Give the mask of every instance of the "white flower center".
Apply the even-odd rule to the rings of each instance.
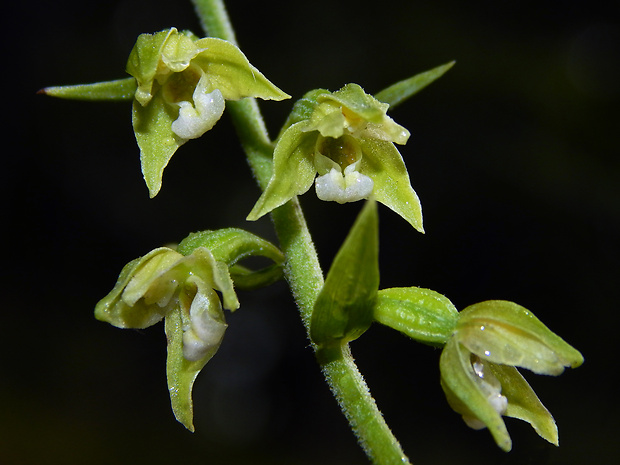
[[[501,385],[498,379],[492,373],[487,365],[483,363],[480,359],[476,357],[472,364],[475,373],[480,380],[479,386],[484,394],[487,396],[487,400],[494,410],[501,415],[505,414],[508,404],[507,398],[501,394]],[[482,429],[487,426],[478,419],[467,416],[462,416],[468,426],[474,429]]]
[[[224,317],[219,299],[216,292],[212,291],[206,295],[198,292],[192,302],[190,309],[190,323],[188,327],[184,328],[183,339],[183,357],[189,361],[196,361],[203,358],[212,350],[218,348],[224,335],[227,325],[224,320]]]
[[[206,131],[210,130],[221,117],[225,108],[225,101],[219,89],[206,93],[207,78],[203,76],[196,87],[193,94],[193,104],[188,101],[180,101],[178,104],[180,108],[178,118],[172,124],[172,131],[178,136],[183,139],[194,139],[203,135]]]
[[[345,167],[344,174],[334,168],[324,175],[317,177],[315,183],[316,192],[319,199],[326,201],[335,201],[339,203],[353,202],[367,198],[372,193],[374,185],[372,179],[356,171],[357,162]]]

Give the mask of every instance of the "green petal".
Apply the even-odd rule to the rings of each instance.
[[[458,311],[446,297],[434,291],[417,287],[409,287],[405,288],[393,288],[380,290],[375,304],[374,317],[376,321],[397,330],[418,341],[433,345],[445,344],[452,335],[458,319]]]
[[[233,311],[239,308],[239,303],[233,287],[233,283],[229,272],[228,267],[225,263],[215,260],[210,250],[203,247],[199,247],[193,250],[191,254],[184,257],[178,261],[185,267],[186,275],[191,275],[198,278],[203,282],[222,293],[224,308]]]
[[[399,152],[391,142],[369,139],[360,139],[363,155],[359,171],[373,180],[374,184],[373,192],[377,201],[384,204],[405,219],[417,230],[423,233],[421,204],[417,195],[411,186],[407,169]]]
[[[316,100],[320,95],[329,93],[329,91],[325,89],[315,89],[306,93],[302,98],[295,102],[293,108],[281,130],[278,139],[279,139],[284,132],[292,125],[299,122],[310,119],[317,104]]]
[[[366,93],[358,84],[351,83],[346,85],[338,91],[320,96],[317,100],[319,103],[324,102],[336,102],[350,110],[361,118],[369,122],[381,124],[389,106],[379,101],[371,95]]]
[[[167,341],[167,361],[166,366],[168,387],[173,411],[176,419],[190,431],[194,432],[193,417],[193,411],[192,388],[197,375],[218,350],[219,344],[212,347],[204,357],[196,361],[188,361],[183,355],[183,327],[188,323],[183,321],[182,311],[173,311],[165,317],[165,329]]]
[[[135,306],[140,299],[144,299],[146,305],[150,305],[160,302],[161,299],[170,294],[170,284],[158,282],[160,278],[171,271],[174,267],[178,265],[183,256],[172,249],[164,248],[159,248],[146,255],[149,258],[144,263],[137,271],[127,285],[123,293],[122,298],[124,302],[131,306]]]
[[[329,347],[356,339],[368,329],[372,322],[374,302],[377,294],[379,283],[378,248],[378,220],[376,203],[371,200],[366,203],[336,256],[327,275],[324,285],[317,298],[311,318],[310,333],[312,341],[320,346]]]
[[[396,143],[402,145],[406,144],[410,136],[410,132],[405,128],[397,124],[389,116],[384,116],[382,123],[378,124],[370,123],[362,130],[354,134],[356,137],[363,138],[367,138]]]
[[[582,355],[550,330],[528,310],[512,302],[495,300],[483,302],[469,306],[461,312],[457,329],[460,341],[471,351],[481,357],[495,363],[523,367],[539,374],[560,375],[567,366],[576,367],[583,363]]]
[[[505,415],[513,418],[517,418],[525,421],[531,424],[535,431],[544,439],[557,446],[558,444],[558,436],[557,427],[553,418],[549,412],[540,401],[530,386],[516,368],[509,366],[503,365],[489,364],[493,373],[500,382],[502,386],[502,395],[506,396],[508,400],[508,407]]]
[[[410,78],[400,81],[374,95],[377,99],[388,104],[393,108],[421,90],[440,77],[456,63],[453,61],[422,73],[416,75]]]
[[[315,106],[314,110],[310,119],[307,123],[305,131],[319,131],[323,137],[340,138],[343,134],[346,120],[340,107],[333,104],[333,102],[324,102]]]
[[[195,42],[193,34],[184,32],[178,33],[176,29],[172,28],[172,33],[169,34],[161,49],[161,61],[173,72],[179,72],[184,70],[189,66],[190,62],[200,51]]]
[[[133,99],[137,87],[135,78],[131,77],[130,78],[101,82],[90,84],[64,86],[48,87],[40,90],[39,93],[55,97],[78,100],[90,100],[94,101],[103,100],[112,100],[116,101]]]
[[[443,349],[440,360],[441,383],[447,399],[452,409],[464,416],[476,418],[486,425],[498,446],[507,452],[511,449],[512,443],[504,422],[501,415],[492,407],[485,394],[480,387],[480,382],[472,368],[470,356],[470,352],[455,339],[451,338]]]
[[[130,54],[126,67],[126,71],[136,79],[138,83],[138,88],[135,96],[141,105],[147,105],[152,96],[152,88],[155,77],[157,73],[163,47],[170,36],[178,33],[174,27],[154,34],[141,34],[138,38]]]
[[[278,141],[274,151],[273,173],[267,187],[248,216],[246,220],[254,221],[287,202],[295,196],[300,195],[308,191],[312,184],[316,175],[316,171],[312,159],[315,148],[315,143],[319,133],[313,132],[309,133],[305,132],[306,120],[290,126]]]
[[[213,89],[218,88],[226,100],[236,100],[246,97],[256,97],[271,100],[283,100],[291,97],[282,91],[273,84],[259,71],[251,65],[243,53],[232,43],[216,38],[204,38],[195,42],[196,47],[204,50],[191,61],[196,64],[208,74]]]
[[[178,118],[178,108],[166,104],[159,94],[145,107],[134,101],[133,107],[132,122],[136,139],[141,152],[141,158],[142,172],[148,188],[151,199],[161,190],[163,172],[175,151],[187,141],[178,137],[172,130],[172,123]]]

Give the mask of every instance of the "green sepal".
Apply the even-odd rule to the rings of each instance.
[[[406,166],[397,148],[390,142],[373,139],[362,139],[360,142],[364,156],[361,160],[361,166],[359,171],[372,179],[374,183],[373,193],[376,200],[385,205],[401,216],[420,232],[424,232],[421,206],[419,198],[412,187]]]
[[[461,311],[457,325],[459,340],[473,353],[493,363],[524,367],[538,374],[558,375],[562,373],[565,367],[577,367],[583,363],[583,355],[550,330],[531,312],[518,304],[505,301],[493,300],[474,304]]]
[[[226,100],[236,100],[250,96],[268,100],[281,100],[290,98],[290,96],[271,83],[261,72],[251,65],[239,48],[227,41],[216,38],[208,37],[196,41],[195,46],[202,51],[191,61],[208,74],[212,89],[219,89]]]
[[[374,309],[374,319],[378,322],[399,331],[415,340],[431,345],[444,345],[452,335],[458,319],[458,311],[448,298],[432,290],[416,287],[408,287],[406,288],[394,288],[379,290]]]
[[[280,250],[270,242],[245,230],[237,228],[226,228],[217,230],[208,230],[192,233],[180,242],[177,248],[178,252],[184,255],[190,255],[197,247],[204,247],[210,250],[216,260],[223,262],[230,266],[247,257],[252,256],[262,256],[270,259],[279,264],[284,261],[284,256]]]
[[[178,109],[166,104],[163,99],[155,98],[147,106],[142,106],[138,101],[134,101],[133,106],[132,121],[136,140],[140,149],[140,155],[142,171],[151,199],[161,190],[163,172],[171,158],[178,148],[187,141],[178,137],[172,130],[172,124],[178,117]]]
[[[273,174],[267,187],[247,217],[248,221],[254,221],[290,200],[295,196],[303,194],[311,188],[316,172],[311,155],[314,151],[318,134],[305,132],[307,121],[301,121],[290,126],[280,138],[274,151]]]
[[[132,77],[122,79],[88,84],[61,86],[54,86],[41,89],[38,93],[60,98],[77,100],[98,101],[125,101],[133,99],[137,87],[136,80]]]
[[[140,298],[161,274],[169,270],[170,266],[176,262],[180,255],[168,248],[164,247],[155,249],[142,257],[133,260],[124,266],[115,285],[110,293],[98,302],[95,309],[95,318],[121,328],[135,328],[139,329],[148,327],[160,321],[168,310],[167,306],[161,306],[156,303],[170,290],[163,286],[159,286],[157,292],[151,293],[148,301]]]
[[[378,244],[378,218],[376,202],[370,199],[364,206],[334,260],[328,273],[323,287],[318,296],[311,316],[310,335],[313,342],[322,347],[331,347],[356,339],[370,327],[373,319],[373,309],[379,285]]]
[[[176,419],[190,431],[194,432],[192,391],[194,382],[198,374],[219,348],[221,341],[211,347],[203,357],[195,361],[190,361],[185,358],[183,352],[183,328],[188,325],[188,318],[184,312],[171,312],[165,319],[165,330],[167,342],[167,360],[166,365],[167,381],[172,409]]]
[[[427,86],[440,77],[454,65],[455,61],[450,62],[396,83],[375,94],[375,98],[380,101],[389,104],[392,108],[406,100]]]
[[[551,443],[557,446],[559,445],[557,426],[552,416],[539,399],[529,384],[515,367],[503,365],[489,364],[491,370],[502,386],[502,393],[508,400],[508,404],[505,416],[520,419],[530,423],[539,436]]]
[[[177,250],[184,255],[190,254],[198,247],[204,247],[210,250],[216,260],[226,264],[229,268],[230,275],[237,289],[250,290],[270,285],[283,278],[282,265],[284,261],[284,256],[280,250],[270,242],[242,229],[229,228],[212,231],[208,230],[191,234],[178,245]],[[274,261],[274,264],[257,270],[250,269],[236,263],[248,257],[265,257]]]
[[[441,385],[451,408],[464,417],[475,418],[484,424],[489,430],[498,446],[505,451],[509,451],[513,445],[501,414],[496,411],[490,403],[487,396],[481,387],[481,381],[473,371],[470,352],[458,342],[456,338],[451,338],[443,349],[440,359]]]

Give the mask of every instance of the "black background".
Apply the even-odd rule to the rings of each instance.
[[[320,0],[304,3],[285,1],[231,2],[229,8],[241,48],[255,66],[295,99],[315,86],[333,90],[354,81],[373,94],[395,81],[455,59],[458,63],[444,77],[390,114],[413,134],[401,151],[424,208],[426,235],[420,235],[387,208],[380,207],[382,287],[418,285],[444,293],[460,308],[487,299],[513,300],[529,308],[551,328],[584,353],[586,364],[557,378],[525,375],[558,422],[561,447],[550,446],[522,421],[507,419],[514,445],[509,455],[498,450],[487,431],[472,432],[448,406],[438,383],[438,353],[376,324],[351,348],[381,409],[414,464],[615,464],[618,458],[617,346],[620,209],[618,141],[620,90],[620,8],[616,2],[578,1],[398,1],[365,3]],[[172,418],[165,381],[165,343],[162,324],[143,331],[119,330],[94,320],[91,310],[111,288],[123,264],[155,247],[182,239],[190,231],[240,226],[275,240],[268,218],[249,224],[244,220],[258,196],[227,116],[208,134],[181,147],[166,170],[162,192],[151,201],[141,176],[128,103],[91,103],[62,101],[34,94],[40,87],[120,78],[136,35],[175,26],[201,32],[190,3],[155,0],[81,2],[64,0],[4,6],[2,199],[3,241],[0,400],[0,464],[133,464],[150,463],[267,464],[354,464],[367,462],[323,380],[284,284],[240,297],[243,307],[229,318],[229,329],[219,352],[201,374],[195,386],[196,434],[188,433]],[[324,204],[311,192],[301,198],[324,265],[329,264],[362,204]],[[261,102],[270,131],[275,134],[293,103]]]

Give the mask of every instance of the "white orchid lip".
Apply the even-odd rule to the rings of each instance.
[[[318,198],[325,201],[335,201],[341,204],[360,200],[368,198],[373,191],[374,183],[371,178],[359,172],[358,168],[363,155],[358,141],[350,135],[344,135],[337,138],[319,136],[315,144],[314,162],[315,168],[319,174],[315,181],[315,187]]]
[[[189,311],[190,323],[183,330],[183,357],[189,361],[196,361],[205,357],[210,350],[219,346],[227,328],[219,299],[214,291],[211,290],[205,294],[198,291],[193,300]]]
[[[356,171],[357,163],[353,163],[345,168],[343,173],[334,168],[324,175],[317,177],[315,181],[316,194],[319,199],[326,201],[335,201],[341,204],[361,200],[369,197],[373,190],[374,184],[373,180],[367,176]]]
[[[500,416],[506,413],[508,402],[507,398],[501,394],[502,386],[498,379],[495,377],[486,363],[476,356],[472,361],[472,367],[476,376],[479,381],[478,385],[481,391],[487,396],[487,400],[491,406]],[[482,429],[487,426],[477,418],[464,415],[463,418],[466,424],[473,429]]]
[[[216,89],[210,93],[206,93],[207,82],[207,78],[203,75],[195,89],[193,95],[193,104],[188,101],[184,101],[178,102],[179,108],[179,116],[171,125],[172,130],[176,135],[182,139],[193,139],[198,138],[213,127],[221,117],[225,108],[225,100],[220,90]]]

